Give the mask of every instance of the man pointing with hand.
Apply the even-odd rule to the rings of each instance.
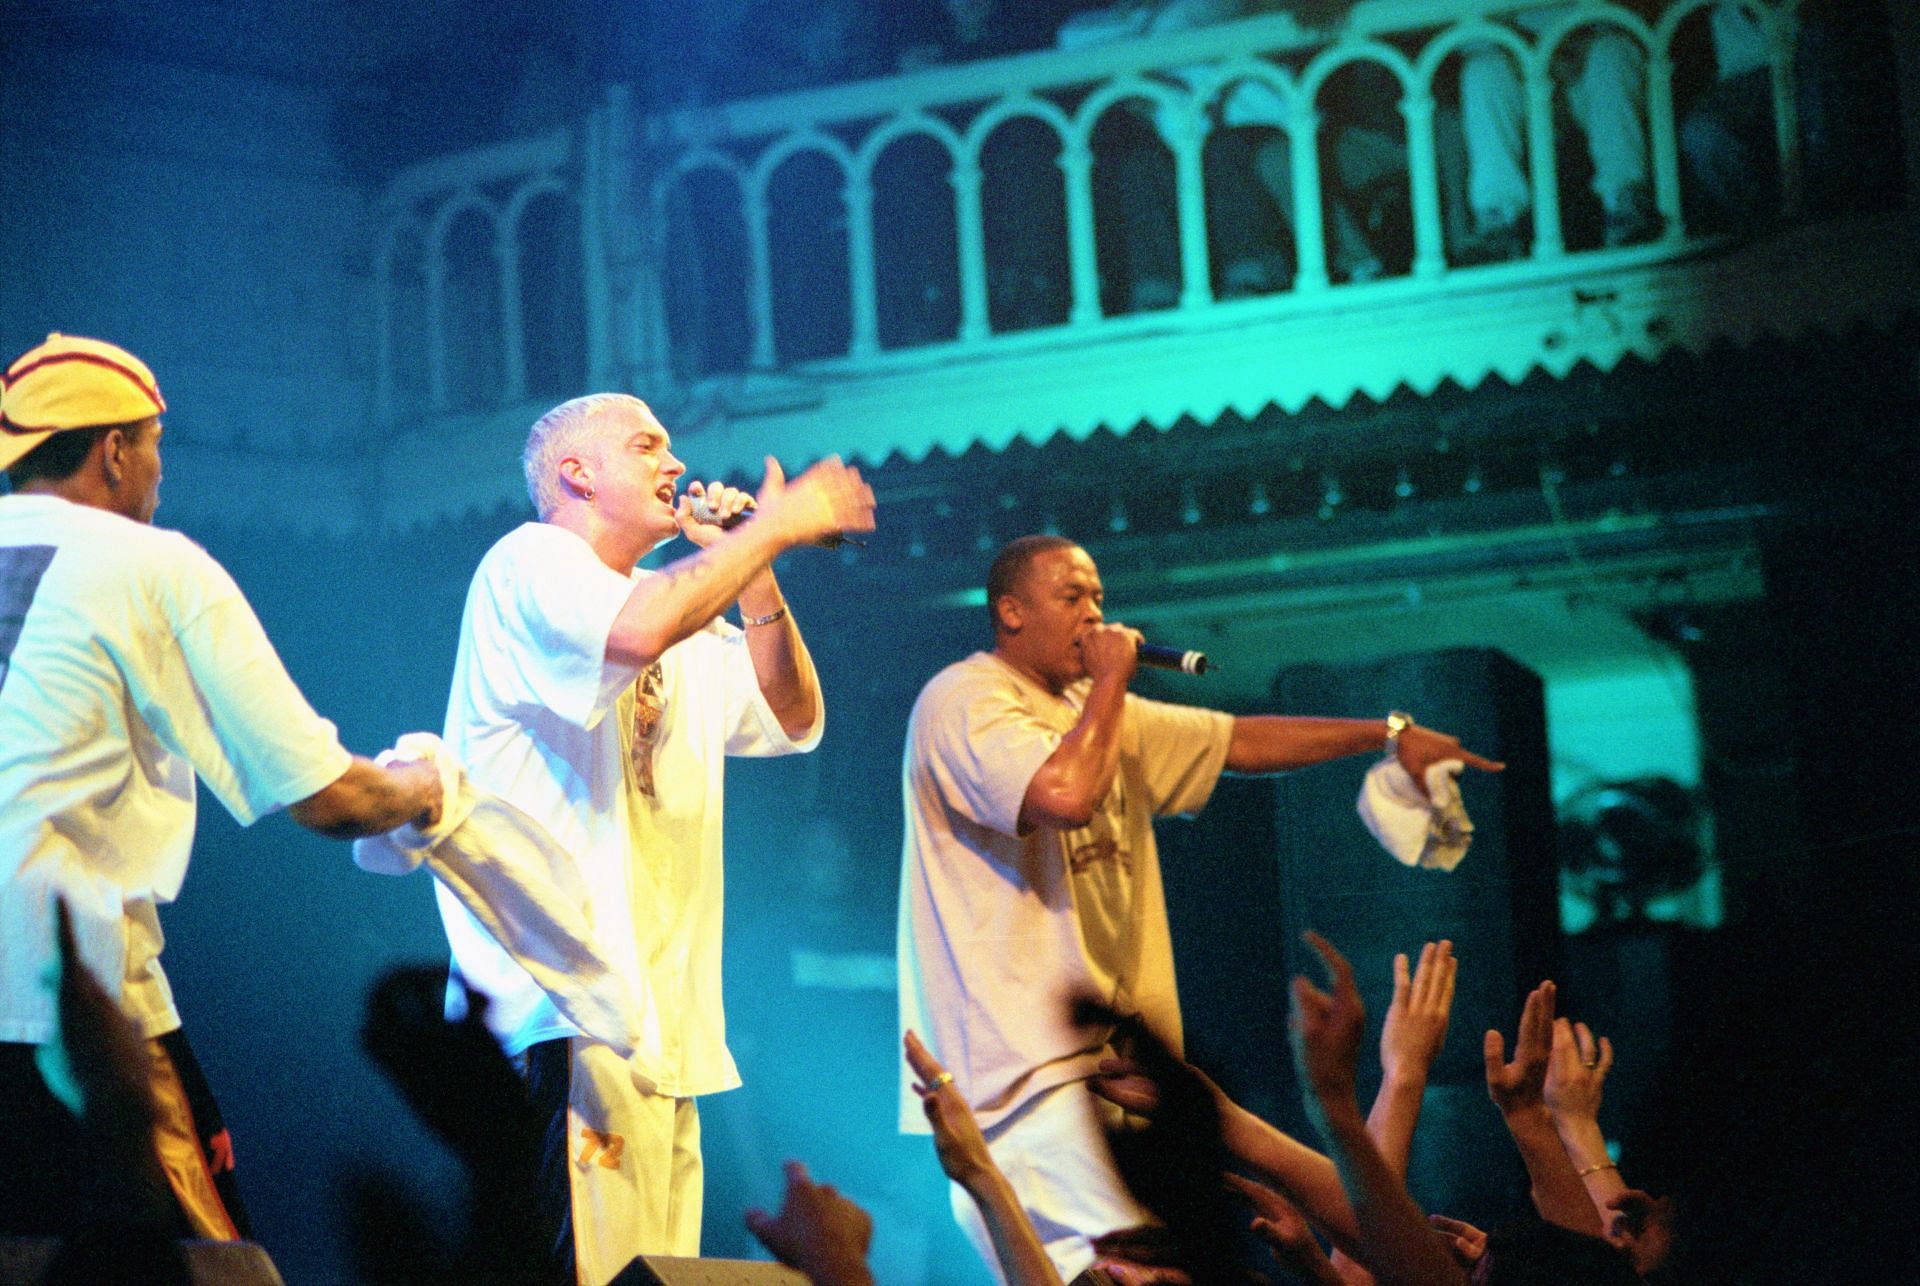
[[[899,922],[902,1029],[923,1032],[978,1118],[995,1160],[1009,1178],[1065,1281],[1092,1263],[1094,1237],[1152,1222],[1114,1173],[1103,1133],[1120,1112],[1085,1087],[1108,1050],[1108,1031],[1077,1027],[1069,1019],[1068,999],[1087,995],[1122,1015],[1138,1015],[1178,1053],[1181,1027],[1166,909],[1152,825],[1155,816],[1195,812],[1206,804],[1222,771],[1260,775],[1390,748],[1418,784],[1433,764],[1452,758],[1486,771],[1502,766],[1462,750],[1456,739],[1410,722],[1263,715],[1243,716],[1146,700],[1130,693],[1141,635],[1106,618],[1099,571],[1085,549],[1057,536],[1027,536],[1001,549],[988,572],[986,592],[995,645],[944,669],[923,690],[910,717],[903,780],[906,826]],[[991,1266],[990,1239],[968,1196],[954,1189],[955,1216]],[[927,1131],[919,1098],[906,1082],[900,1107],[903,1132]]]

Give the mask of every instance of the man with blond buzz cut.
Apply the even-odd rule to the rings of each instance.
[[[836,457],[819,462],[789,483],[771,456],[756,497],[718,483],[680,485],[685,469],[646,403],[608,392],[570,400],[533,425],[523,459],[537,518],[504,535],[480,561],[465,607],[444,735],[476,785],[509,801],[541,823],[576,860],[596,938],[639,997],[641,1044],[629,1060],[582,1035],[451,896],[439,897],[457,975],[448,1003],[458,1013],[466,984],[489,995],[488,1023],[522,1069],[549,1128],[538,1199],[557,1259],[587,1283],[607,1282],[638,1254],[698,1254],[703,1170],[694,1097],[740,1084],[725,1043],[720,989],[723,757],[807,752],[820,740],[825,707],[812,663],[771,566],[786,549],[873,528],[873,492]],[[639,558],[679,535],[696,548],[658,572],[636,569]],[[720,619],[737,604],[741,627]]]
[[[157,909],[180,892],[195,830],[196,774],[243,826],[283,806],[306,827],[342,839],[438,819],[439,774],[421,764],[381,766],[350,754],[297,690],[232,578],[192,540],[150,525],[158,504],[164,400],[149,368],[114,344],[56,333],[11,364],[0,378],[0,460],[12,492],[0,498],[0,1104],[0,1234],[59,1234],[124,1210],[94,1209],[93,1199],[114,1177],[90,1173],[75,1082],[62,1074],[60,1016],[45,977],[57,966],[56,900],[68,906],[79,958],[146,1042],[156,1158],[172,1192],[174,1232],[205,1238],[236,1238],[247,1226],[232,1185],[232,1147],[191,1053],[159,957],[162,941]]]
[[[1103,1132],[1121,1112],[1087,1088],[1103,1057],[1113,1056],[1108,1030],[1075,1025],[1068,1001],[1089,996],[1122,1015],[1137,1015],[1178,1053],[1182,1036],[1171,943],[1152,823],[1157,816],[1196,812],[1207,803],[1221,773],[1268,774],[1386,748],[1418,783],[1442,760],[1491,771],[1500,767],[1397,712],[1383,721],[1227,713],[1142,699],[1128,691],[1138,663],[1139,632],[1105,618],[1102,579],[1088,552],[1067,539],[1041,535],[1018,538],[1000,550],[986,577],[994,646],[947,667],[924,687],[910,716],[903,777],[906,824],[899,915],[900,1007],[903,1030],[919,1032],[974,1110],[996,1162],[1009,1179],[1064,1281],[1093,1263],[1095,1237],[1153,1222],[1115,1173]],[[954,1215],[991,1268],[996,1262],[989,1234],[967,1193],[953,1187]],[[904,1132],[928,1131],[920,1096],[903,1080],[900,1123]]]

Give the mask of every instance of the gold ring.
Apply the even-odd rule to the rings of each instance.
[[[942,1071],[927,1082],[925,1093],[931,1094],[946,1086],[953,1084],[955,1079],[952,1073],[948,1071]]]

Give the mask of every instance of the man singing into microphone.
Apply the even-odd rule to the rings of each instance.
[[[974,1109],[1000,1167],[1014,1186],[1064,1281],[1092,1263],[1095,1236],[1152,1222],[1112,1170],[1103,1131],[1120,1113],[1085,1086],[1108,1050],[1105,1033],[1072,1026],[1066,998],[1087,994],[1142,1018],[1178,1050],[1182,1036],[1171,945],[1152,824],[1156,815],[1195,812],[1206,804],[1222,771],[1263,775],[1381,749],[1390,743],[1417,783],[1437,761],[1456,758],[1487,771],[1499,766],[1462,750],[1455,738],[1409,723],[1281,716],[1240,716],[1146,700],[1127,692],[1138,662],[1139,632],[1105,620],[1099,571],[1085,549],[1057,536],[1026,536],[1000,550],[986,579],[995,646],[947,667],[924,687],[910,719],[903,777],[906,820],[899,930],[901,1024],[920,1033]],[[955,1217],[991,1266],[995,1261],[989,1236],[968,1196],[953,1188]],[[901,1128],[926,1133],[925,1112],[910,1083],[903,1084]]]
[[[588,1284],[608,1281],[639,1253],[693,1256],[699,1252],[702,1166],[694,1097],[740,1084],[725,1043],[721,996],[721,845],[723,757],[810,751],[823,731],[823,701],[812,663],[770,565],[787,548],[873,527],[873,496],[856,471],[829,458],[788,483],[771,457],[757,501],[719,484],[678,488],[686,467],[671,453],[669,435],[641,400],[604,393],[565,402],[533,425],[523,459],[537,518],[502,537],[484,557],[469,588],[444,735],[475,783],[537,819],[576,859],[597,940],[640,998],[642,1043],[630,1062],[580,1034],[452,896],[437,889],[458,976],[491,998],[487,1021],[527,1076],[537,1107],[550,1118],[538,1201],[559,1259]],[[635,569],[642,555],[681,534],[697,549],[657,573]],[[744,629],[720,619],[737,604]],[[754,505],[753,521],[724,527]]]

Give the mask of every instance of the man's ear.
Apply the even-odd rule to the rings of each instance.
[[[1009,634],[1017,634],[1024,625],[1022,606],[1017,596],[1011,593],[1002,595],[994,602],[994,619],[999,631]]]
[[[125,457],[132,444],[128,431],[116,426],[100,437],[99,447],[103,472],[108,482],[118,484],[125,476]]]
[[[558,469],[562,479],[576,495],[585,496],[591,489],[591,471],[586,462],[576,456],[568,455],[559,460]]]

